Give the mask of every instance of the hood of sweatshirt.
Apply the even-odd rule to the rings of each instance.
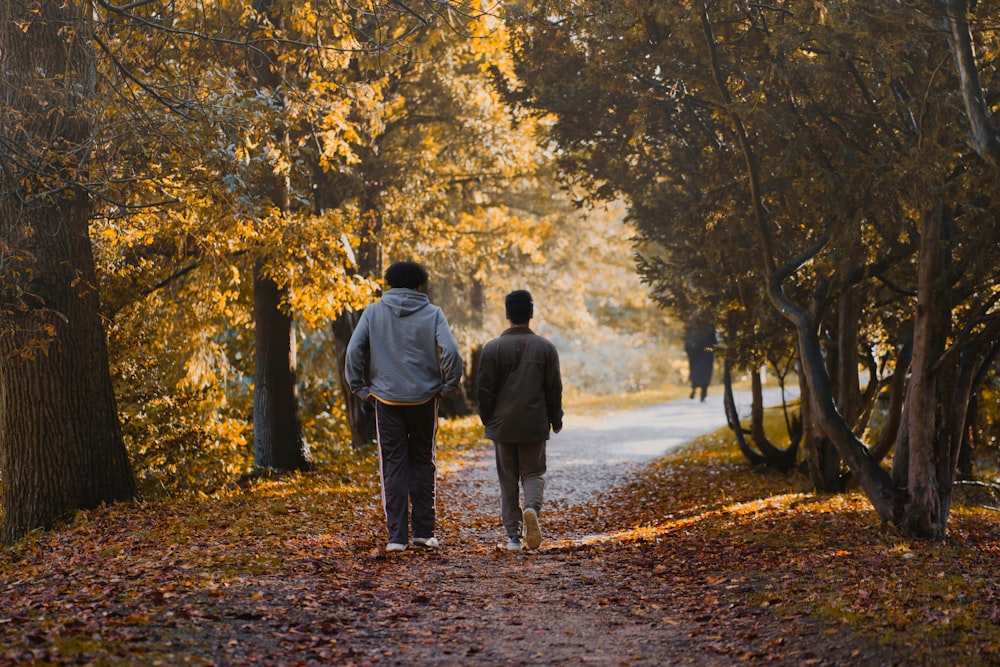
[[[394,288],[385,292],[381,298],[382,303],[386,305],[396,315],[400,317],[406,317],[415,313],[429,305],[429,299],[426,294],[409,288]]]

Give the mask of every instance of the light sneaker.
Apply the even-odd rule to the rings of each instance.
[[[386,547],[386,552],[401,552],[407,550],[407,545],[399,543],[389,543]]]
[[[506,549],[510,551],[519,551],[523,549],[521,538],[517,536],[512,536],[514,537],[509,537],[506,545]]]
[[[525,541],[529,549],[536,549],[540,546],[541,540],[541,534],[537,511],[530,507],[523,510],[523,516],[525,531]]]
[[[434,536],[427,538],[414,538],[413,541],[414,546],[418,546],[423,548],[432,549],[436,549],[440,547],[440,543]]]

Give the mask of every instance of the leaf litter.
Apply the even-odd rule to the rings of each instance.
[[[721,431],[692,443],[649,466],[624,486],[597,488],[588,502],[572,504],[551,498],[542,515],[545,542],[538,552],[509,553],[501,548],[497,489],[466,471],[489,463],[493,454],[472,423],[445,423],[439,455],[439,550],[386,554],[374,451],[347,452],[333,469],[272,479],[209,498],[117,505],[79,514],[63,528],[36,533],[0,553],[0,664],[341,665],[719,665],[746,664],[798,665],[995,664],[1000,660],[1000,584],[996,584],[1000,531],[995,513],[973,507],[956,507],[948,543],[914,541],[880,525],[860,494],[817,495],[799,473],[780,474],[746,465]]]

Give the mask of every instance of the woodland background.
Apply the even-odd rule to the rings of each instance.
[[[760,368],[801,387],[801,410],[787,418],[787,442],[764,435],[759,404],[748,427],[730,415],[738,445],[748,461],[787,470],[803,466],[816,489],[834,493],[857,484],[879,517],[915,536],[945,539],[956,482],[979,475],[996,453],[995,359],[998,346],[998,137],[994,125],[998,10],[992,2],[780,2],[776,3],[551,1],[514,3],[285,1],[84,3],[43,1],[0,4],[3,112],[0,145],[0,477],[4,543],[108,501],[220,490],[242,476],[313,468],[371,440],[365,413],[343,389],[337,362],[361,307],[377,297],[382,269],[392,259],[414,257],[432,270],[431,298],[448,313],[474,377],[476,347],[502,329],[502,295],[523,286],[536,294],[537,330],[558,344],[572,393],[616,392],[683,380],[680,340],[691,326],[718,328],[724,377],[745,376],[759,389]],[[471,389],[454,414],[470,411]]]

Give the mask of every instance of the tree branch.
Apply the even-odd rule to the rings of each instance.
[[[944,12],[944,25],[951,50],[953,55],[960,84],[960,88],[972,134],[971,140],[974,149],[992,168],[1000,170],[1000,138],[997,127],[993,124],[978,70],[974,42],[968,17],[970,6],[970,0],[944,0],[940,4]]]

